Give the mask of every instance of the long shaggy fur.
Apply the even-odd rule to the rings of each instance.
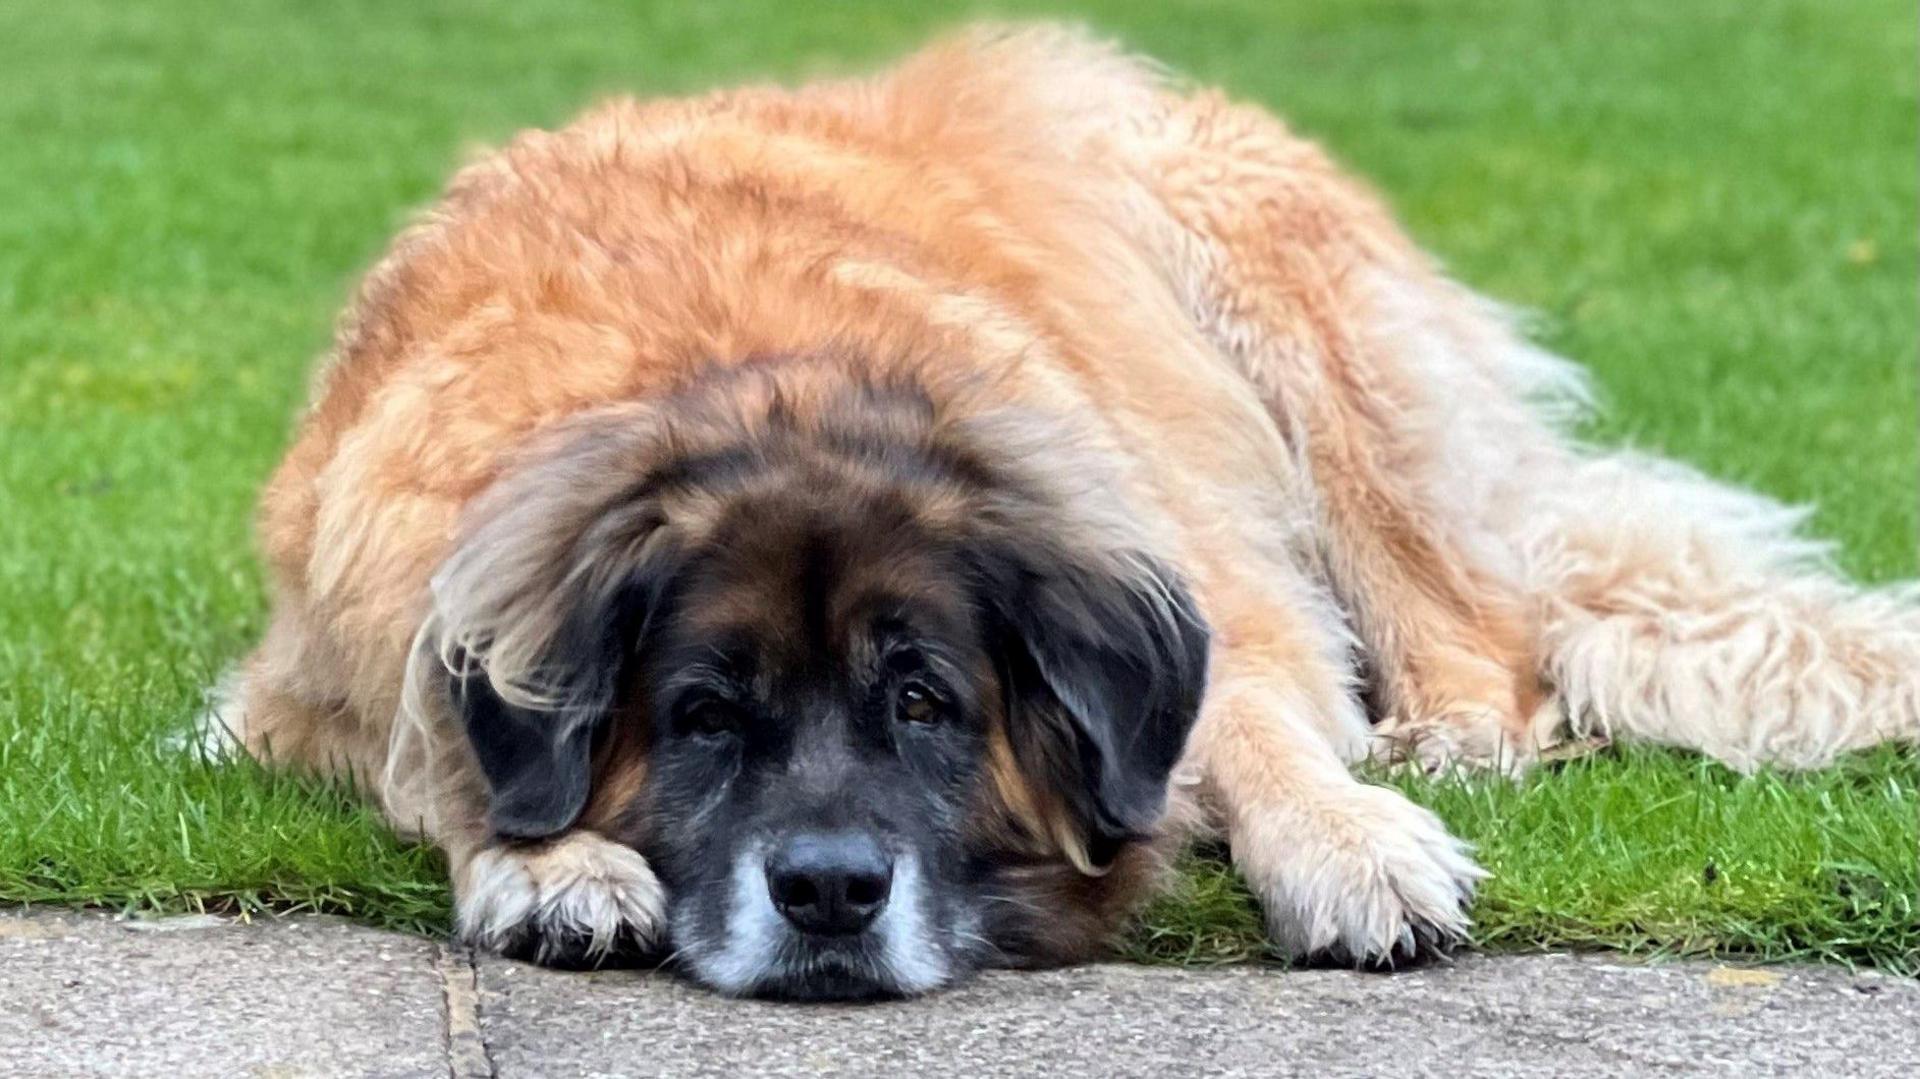
[[[1380,963],[1461,938],[1477,866],[1430,813],[1347,772],[1372,746],[1427,762],[1522,768],[1555,740],[1597,732],[1692,748],[1738,767],[1819,767],[1848,749],[1920,737],[1920,592],[1861,589],[1834,574],[1796,512],[1662,460],[1581,445],[1569,432],[1590,403],[1578,369],[1528,344],[1507,313],[1444,277],[1371,193],[1267,113],[1176,84],[1163,71],[1068,29],[972,30],[869,80],[604,106],[559,132],[531,132],[459,173],[442,202],[368,275],[291,451],[264,494],[261,528],[277,591],[273,625],[220,715],[254,754],[362,778],[399,826],[421,829],[449,851],[465,926],[497,944],[544,917],[604,941],[652,935],[660,898],[648,872],[582,846],[593,866],[501,845],[485,823],[487,789],[445,698],[449,676],[484,674],[502,701],[565,724],[616,687],[557,687],[544,663],[568,619],[609,599],[603,568],[645,559],[658,522],[632,485],[686,448],[687,392],[698,390],[701,436],[823,416],[850,386],[904,379],[1003,468],[1049,490],[1060,556],[1114,569],[1173,566],[1214,632],[1207,695],[1174,785],[1170,820],[1224,833],[1284,949]],[[589,817],[614,821],[645,787],[644,749],[600,778]],[[1027,837],[1084,875],[1099,872],[1055,819]],[[734,374],[758,365],[792,386],[771,398]],[[1063,791],[1012,799],[1043,815]]]
[[[1803,534],[1806,511],[1711,479],[1678,463],[1635,452],[1581,446],[1567,430],[1592,407],[1582,371],[1522,342],[1499,310],[1438,282],[1424,295],[1410,295],[1388,283],[1378,289],[1376,332],[1420,362],[1435,386],[1453,387],[1449,402],[1420,418],[1437,444],[1430,475],[1456,518],[1435,524],[1459,530],[1460,542],[1488,566],[1499,567],[1533,606],[1541,673],[1558,694],[1558,707],[1526,735],[1537,745],[1596,733],[1699,750],[1743,771],[1768,764],[1797,769],[1824,767],[1840,752],[1920,737],[1920,590],[1908,583],[1869,591],[1842,579],[1830,564],[1830,545]]]

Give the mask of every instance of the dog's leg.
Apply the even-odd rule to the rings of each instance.
[[[1217,644],[1211,683],[1189,750],[1225,828],[1235,863],[1263,905],[1272,941],[1287,955],[1372,965],[1413,959],[1463,940],[1468,927],[1465,905],[1482,872],[1433,814],[1390,789],[1360,783],[1347,771],[1352,758],[1365,750],[1366,723],[1342,660],[1346,645],[1337,625],[1324,625],[1308,606],[1246,602],[1275,584],[1272,580],[1218,591],[1238,598],[1212,604]]]
[[[1254,386],[1312,479],[1323,568],[1366,646],[1384,733],[1433,767],[1452,759],[1514,767],[1527,761],[1552,710],[1539,678],[1535,625],[1497,536],[1475,527],[1456,490],[1474,479],[1461,469],[1505,466],[1498,460],[1460,459],[1458,438],[1499,439],[1504,431],[1468,429],[1483,421],[1476,398],[1492,398],[1491,408],[1518,410],[1519,398],[1462,349],[1422,349],[1423,335],[1455,334],[1443,319],[1471,317],[1470,298],[1435,275],[1372,198],[1342,177],[1320,152],[1262,112],[1206,98],[1163,99],[1167,112],[1143,124],[1132,174],[1169,211],[1170,222],[1139,225],[1141,241],[1154,249],[1194,323]],[[1405,289],[1441,315],[1426,324],[1382,330],[1383,294]]]

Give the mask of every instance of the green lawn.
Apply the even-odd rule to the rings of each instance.
[[[398,844],[346,795],[237,768],[191,766],[162,748],[261,628],[264,602],[248,516],[352,277],[474,144],[559,121],[603,91],[660,92],[842,68],[900,52],[969,9],[905,3],[454,3],[65,1],[0,5],[0,899],[139,907],[313,907],[422,930],[444,930],[448,903],[434,855]],[[1916,534],[1916,25],[1909,0],[1530,2],[1241,0],[1182,6],[1118,0],[1081,5],[1077,13],[1191,73],[1278,108],[1387,190],[1416,234],[1478,288],[1539,310],[1544,341],[1592,366],[1611,409],[1596,437],[1651,446],[1795,500],[1819,500],[1816,528],[1842,542],[1845,566],[1876,581],[1914,574]],[[1818,776],[1740,778],[1685,756],[1643,752],[1589,758],[1519,784],[1415,784],[1495,870],[1475,912],[1487,947],[1587,946],[1839,959],[1920,970],[1917,760],[1889,750]],[[1181,901],[1157,906],[1133,947],[1143,957],[1202,959],[1257,954],[1256,924],[1232,880],[1201,860]]]

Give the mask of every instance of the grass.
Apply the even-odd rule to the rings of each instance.
[[[0,5],[0,900],[135,908],[319,908],[424,932],[445,930],[448,901],[435,855],[394,841],[347,793],[238,768],[191,765],[165,749],[215,677],[260,631],[265,603],[247,526],[254,492],[278,453],[348,283],[472,144],[561,119],[602,91],[660,92],[845,67],[898,53],[964,10],[881,0],[799,7],[768,0],[655,6],[606,2],[132,4]],[[1915,14],[1905,0],[1623,0],[1617,3],[1234,0],[1182,6],[1110,0],[1073,11],[1197,76],[1277,107],[1388,191],[1414,232],[1476,287],[1541,311],[1544,342],[1591,365],[1611,409],[1595,437],[1652,447],[1821,510],[1815,522],[1852,573],[1877,581],[1915,573],[1917,275]],[[1873,752],[1820,775],[1740,777],[1685,755],[1639,750],[1586,758],[1515,784],[1395,779],[1438,810],[1494,870],[1475,912],[1487,948],[1567,946],[1837,960],[1920,970],[1916,829],[1920,768],[1912,754]],[[1258,955],[1258,920],[1232,876],[1202,857],[1176,901],[1155,906],[1129,950],[1144,959],[1207,960]]]
[[[1494,874],[1481,888],[1474,911],[1477,944],[1486,949],[1600,948],[1659,955],[1730,955],[1771,960],[1821,960],[1876,965],[1910,974],[1920,968],[1920,913],[1915,822],[1920,810],[1912,759],[1889,749],[1859,755],[1815,776],[1742,776],[1701,758],[1641,747],[1574,761],[1514,784],[1384,776],[1439,813],[1456,832],[1476,840],[1480,862]],[[1216,962],[1258,958],[1265,949],[1258,916],[1237,876],[1210,852],[1189,857],[1180,887],[1150,907],[1125,954],[1147,961]]]

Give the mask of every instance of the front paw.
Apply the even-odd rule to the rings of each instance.
[[[1487,875],[1470,858],[1467,845],[1449,834],[1436,816],[1390,789],[1354,784],[1338,804],[1309,811],[1271,809],[1244,814],[1233,840],[1235,860],[1262,904],[1272,945],[1287,958],[1371,967],[1414,963],[1448,952],[1468,938],[1468,907],[1476,882]]]
[[[590,832],[576,831],[538,844],[493,846],[481,851],[467,865],[456,899],[456,923],[460,937],[478,947],[547,966],[574,970],[644,962],[656,953],[663,934],[666,898],[660,883],[642,854]]]

